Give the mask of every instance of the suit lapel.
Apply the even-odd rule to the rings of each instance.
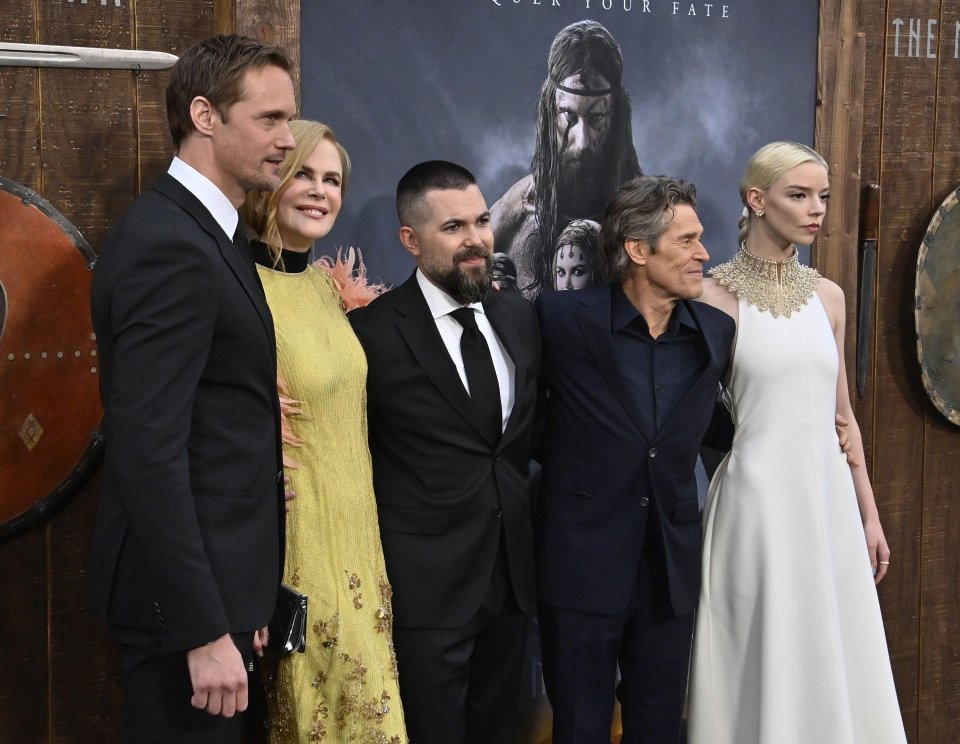
[[[611,329],[611,304],[609,287],[602,287],[582,298],[576,312],[577,321],[585,344],[594,358],[601,373],[619,403],[642,437],[646,439],[641,420],[637,414],[637,402],[617,360],[614,352]]]
[[[178,181],[168,174],[164,174],[152,187],[159,192],[179,204],[216,243],[222,258],[245,292],[254,306],[270,342],[270,350],[276,363],[276,347],[273,320],[253,264],[246,256],[242,256],[239,251],[210,213],[196,197]]]
[[[435,322],[414,275],[393,291],[397,293],[395,309],[398,314],[397,328],[418,363],[440,393],[469,425],[481,436],[483,436],[474,419],[471,402],[455,366],[437,329]]]
[[[701,338],[707,349],[709,356],[707,364],[703,365],[698,376],[691,383],[684,394],[668,414],[660,431],[666,430],[672,427],[685,425],[678,413],[687,409],[688,400],[692,395],[700,393],[701,384],[705,376],[709,375],[717,366],[721,364],[724,356],[722,349],[723,342],[717,329],[713,327],[706,327],[699,312],[699,303],[692,301],[683,301],[699,329]]]

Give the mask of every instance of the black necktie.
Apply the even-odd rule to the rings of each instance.
[[[232,241],[239,251],[245,261],[253,261],[252,250],[246,235],[246,227],[243,221],[239,220]]]
[[[474,310],[468,307],[462,307],[450,312],[451,316],[463,327],[460,346],[470,394],[476,420],[481,430],[490,441],[497,442],[502,434],[502,412],[499,386],[489,347],[485,338],[477,326]]]
[[[238,224],[232,242],[237,249],[244,264],[250,268],[254,276],[257,285],[262,288],[262,284],[257,271],[252,248],[246,234],[246,227],[242,219]]]

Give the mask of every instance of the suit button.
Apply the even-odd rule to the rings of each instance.
[[[649,457],[654,459],[657,455],[657,448],[651,448],[648,453]]]
[[[499,506],[492,508],[492,514],[494,518],[501,518],[502,516],[502,508]]]
[[[649,504],[649,498],[645,496],[644,496],[640,498],[639,502],[642,507],[647,507]]]

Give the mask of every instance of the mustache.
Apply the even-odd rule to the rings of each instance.
[[[492,256],[483,246],[471,246],[456,253],[453,259],[454,263],[458,264],[466,260],[473,258],[481,258],[485,259],[488,268],[490,267]]]
[[[567,148],[560,152],[560,162],[561,168],[572,168],[574,169],[587,167],[593,164],[599,160],[599,153],[594,150],[579,150],[575,151]]]

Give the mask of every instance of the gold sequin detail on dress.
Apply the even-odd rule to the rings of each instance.
[[[740,248],[731,260],[713,268],[709,273],[717,282],[739,298],[763,311],[769,312],[774,318],[788,316],[804,307],[813,295],[821,275],[814,269],[801,265],[798,260],[797,251],[795,247],[792,256],[782,261],[773,261],[761,258],[749,253],[742,242]]]
[[[326,273],[310,266],[302,273],[284,273],[257,266],[276,328],[278,372],[286,383],[290,397],[300,402],[300,411],[288,415],[289,427],[301,444],[292,452],[285,443],[285,454],[293,454],[299,466],[287,470],[296,497],[286,518],[287,545],[285,579],[309,597],[307,652],[281,658],[271,694],[271,744],[380,744],[408,744],[396,674],[390,615],[383,617],[384,593],[389,596],[374,495],[366,423],[366,359],[340,306],[340,297]]]

